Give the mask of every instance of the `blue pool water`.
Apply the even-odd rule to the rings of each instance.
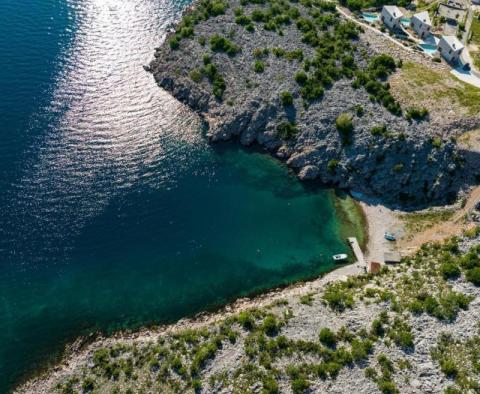
[[[418,45],[423,51],[431,55],[435,54],[437,51],[437,46],[430,44],[422,43]]]
[[[401,22],[405,27],[409,27],[410,25],[411,19],[407,18],[401,18]]]
[[[366,12],[362,13],[362,18],[368,22],[373,23],[380,19],[379,18],[378,14],[368,13],[364,13]]]
[[[0,394],[8,391],[19,379],[52,359],[68,340],[95,330],[108,330],[171,321],[257,290],[316,275],[334,267],[330,255],[345,252],[332,192],[300,184],[283,165],[262,153],[237,149],[234,144],[210,145],[204,139],[198,117],[155,85],[152,77],[141,68],[152,59],[154,48],[162,43],[167,26],[178,17],[188,1],[176,0],[1,0],[0,5],[0,311]]]

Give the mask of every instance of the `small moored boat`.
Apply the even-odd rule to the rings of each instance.
[[[336,261],[343,261],[347,259],[348,257],[348,255],[346,254],[337,254],[333,256],[333,260]]]
[[[385,232],[384,236],[386,240],[392,241],[396,241],[396,238],[394,234],[387,232]]]

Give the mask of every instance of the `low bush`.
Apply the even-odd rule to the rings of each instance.
[[[291,106],[293,103],[293,96],[290,92],[286,91],[285,91],[280,94],[281,101],[283,106]]]
[[[217,34],[214,34],[210,39],[210,47],[212,51],[215,51],[224,52],[231,56],[233,56],[240,51],[240,47],[239,47],[224,37]]]
[[[466,271],[466,279],[472,283],[476,286],[480,286],[480,267],[475,267],[477,268],[473,268]]]
[[[264,72],[265,68],[265,64],[264,62],[260,60],[256,60],[253,68],[256,73],[260,73]]]
[[[287,140],[292,138],[295,137],[298,131],[295,124],[290,122],[283,122],[278,125],[276,129],[278,134],[281,139]]]
[[[332,347],[336,345],[337,341],[337,339],[335,333],[328,328],[322,328],[320,331],[319,335],[319,339],[321,343],[327,346]]]
[[[262,326],[263,331],[269,336],[273,336],[277,334],[280,326],[278,321],[274,315],[268,315],[264,320]]]
[[[407,109],[406,114],[406,119],[409,120],[414,120],[419,121],[423,120],[427,117],[429,113],[427,109],[425,108],[416,108],[412,107]]]
[[[353,131],[353,123],[352,118],[350,114],[344,112],[339,115],[336,119],[336,127],[341,136],[342,141],[344,144],[349,142]]]
[[[200,82],[202,78],[202,74],[200,70],[196,69],[194,69],[190,71],[189,75],[192,80],[197,83],[199,83]]]
[[[335,159],[331,159],[327,164],[327,168],[328,172],[333,173],[337,168],[339,164],[339,160]]]
[[[460,270],[456,263],[450,262],[444,262],[446,263],[442,263],[440,267],[440,271],[444,279],[454,279],[460,276],[461,271]]]

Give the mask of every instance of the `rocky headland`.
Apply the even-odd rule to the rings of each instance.
[[[300,1],[275,0],[265,1],[233,0],[229,1],[198,2],[188,10],[155,54],[155,59],[148,68],[159,85],[202,116],[206,124],[208,137],[213,141],[237,138],[244,145],[259,144],[293,168],[303,180],[317,179],[326,184],[378,197],[386,204],[416,206],[455,200],[458,192],[473,182],[475,171],[469,168],[455,142],[457,136],[480,125],[479,113],[457,116],[430,114],[423,108],[398,101],[390,89],[389,80],[401,70],[403,60],[429,65],[435,70],[446,70],[446,65],[435,63],[418,53],[405,50],[344,18],[337,12],[333,3],[321,1]]]

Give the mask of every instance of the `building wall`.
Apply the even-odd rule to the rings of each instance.
[[[439,45],[438,49],[440,53],[444,59],[451,63],[455,63],[459,58],[461,50],[454,51],[449,47],[445,41],[441,39],[439,43]]]
[[[421,21],[419,19],[413,18],[412,17],[411,25],[416,34],[420,37],[423,38],[429,35],[430,33],[430,26],[425,24]]]
[[[382,10],[381,17],[382,22],[389,28],[392,29],[400,29],[400,19],[394,19],[389,13],[384,10]]]

